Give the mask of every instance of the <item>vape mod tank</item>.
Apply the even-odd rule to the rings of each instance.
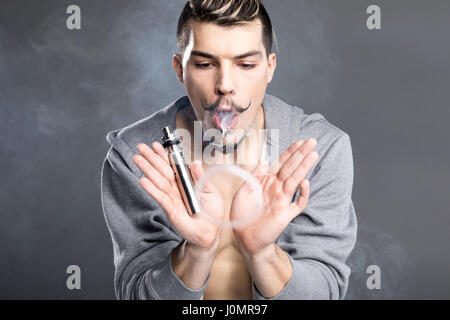
[[[188,169],[180,138],[174,134],[170,132],[169,127],[163,127],[163,132],[162,143],[168,155],[169,161],[174,173],[176,181],[183,198],[186,208],[190,215],[200,212],[200,207],[195,192],[192,178]]]

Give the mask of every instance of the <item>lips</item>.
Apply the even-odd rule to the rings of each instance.
[[[238,116],[236,112],[224,110],[222,109],[215,113],[214,112],[213,119],[214,123],[216,127],[222,131],[232,129],[236,124],[238,120]]]

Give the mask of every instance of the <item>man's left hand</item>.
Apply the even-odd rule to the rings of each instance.
[[[309,181],[304,178],[318,159],[318,153],[313,150],[318,142],[313,138],[309,138],[306,142],[299,140],[290,146],[271,167],[266,163],[260,162],[252,172],[260,183],[262,188],[264,203],[259,216],[252,222],[244,226],[234,228],[234,233],[244,256],[251,258],[259,255],[263,255],[265,250],[272,250],[273,245],[282,232],[293,219],[305,209],[309,198]],[[256,192],[247,181],[238,190],[234,196],[230,212],[230,221],[236,221],[247,218],[255,210]],[[291,201],[299,185],[302,190],[296,202]]]

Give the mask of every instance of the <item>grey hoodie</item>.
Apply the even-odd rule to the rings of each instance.
[[[289,256],[293,270],[292,277],[278,295],[268,299],[261,296],[253,282],[253,298],[258,300],[291,299],[343,299],[347,292],[350,269],[345,262],[355,244],[357,231],[357,221],[352,200],[353,172],[353,156],[349,135],[329,122],[319,113],[305,114],[301,108],[292,106],[273,96],[266,94],[263,103],[265,122],[267,132],[266,143],[270,150],[279,150],[268,155],[266,160],[271,163],[296,140],[314,137],[318,142],[315,148],[320,158],[305,177],[310,180],[310,197],[306,209],[289,223],[276,242]],[[163,125],[176,129],[175,118],[177,110],[190,104],[188,97],[184,96],[149,116],[125,127],[108,132],[106,139],[111,146],[103,163],[101,179],[101,196],[103,212],[112,239],[115,270],[114,284],[117,299],[202,299],[210,274],[201,288],[197,290],[187,287],[173,271],[170,258],[171,252],[183,239],[170,223],[160,205],[140,187],[138,180],[144,175],[133,162],[132,156],[138,153],[137,146],[141,142],[150,145],[155,141],[160,141]],[[279,136],[273,135],[271,129],[279,129]],[[299,188],[292,200],[298,198]]]

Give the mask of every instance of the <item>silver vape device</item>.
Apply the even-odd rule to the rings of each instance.
[[[184,154],[180,138],[174,134],[170,132],[169,127],[164,127],[163,130],[162,144],[168,155],[169,161],[174,173],[176,181],[183,198],[186,208],[190,215],[200,212],[200,207],[195,192],[192,177],[187,167],[187,163]]]

